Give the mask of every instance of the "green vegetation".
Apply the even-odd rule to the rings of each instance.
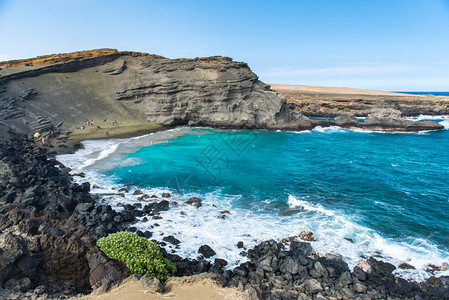
[[[134,233],[128,232],[119,232],[114,234],[110,234],[106,237],[101,238],[97,242],[97,246],[110,258],[116,259],[126,264],[132,273],[144,274],[148,273],[151,277],[161,280],[165,280],[167,279],[176,272],[176,266],[170,261],[163,257],[157,245],[153,242],[141,237]]]
[[[433,94],[428,94],[425,96],[430,97],[437,97]]]

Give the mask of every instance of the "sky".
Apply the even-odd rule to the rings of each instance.
[[[194,1],[162,0],[158,1],[72,0],[0,0],[0,61],[101,48],[113,48],[124,51],[136,51],[156,54],[171,58],[190,58],[220,55],[246,62],[263,82],[272,83],[348,87],[394,91],[449,91],[449,0],[359,0],[233,1]]]

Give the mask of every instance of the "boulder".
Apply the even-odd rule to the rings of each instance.
[[[281,273],[293,275],[298,274],[298,273],[300,266],[298,261],[294,260],[291,256],[286,256],[279,265],[279,270]]]
[[[216,255],[216,253],[210,246],[206,245],[199,246],[198,253],[202,254],[205,258],[209,258],[215,255]]]
[[[195,206],[197,208],[201,207],[202,206],[202,202],[201,199],[200,199],[196,197],[192,197],[187,201],[184,203]]]
[[[313,232],[309,231],[301,231],[299,235],[300,239],[304,240],[305,241],[316,241],[316,237],[314,236]]]
[[[88,262],[89,268],[89,274],[88,276],[90,284],[93,287],[99,288],[101,286],[107,292],[113,285],[118,284],[125,278],[130,274],[129,269],[121,262],[116,260],[112,260],[108,258],[97,250],[91,249],[86,256]]]
[[[404,263],[399,264],[398,268],[403,269],[415,269],[415,267],[409,264],[404,262]]]
[[[371,268],[371,273],[372,274],[376,276],[384,277],[388,277],[392,275],[392,272],[397,268],[393,265],[385,262],[379,261],[372,257],[371,257],[366,261]],[[370,272],[366,272],[369,273],[370,273]]]
[[[149,274],[145,274],[140,278],[139,282],[142,287],[146,289],[146,292],[153,293],[159,293],[163,291],[163,287],[161,283],[157,278],[153,278],[148,275]]]
[[[163,241],[165,241],[170,243],[174,245],[177,245],[181,243],[181,241],[180,241],[173,236],[174,235],[170,235],[168,236],[163,238]]]
[[[142,191],[138,189],[139,190],[135,190],[133,193],[133,195],[140,195],[144,193]]]
[[[321,291],[323,291],[323,288],[320,282],[315,279],[309,279],[304,282],[304,287],[307,292],[312,295],[316,294]]]
[[[169,208],[169,202],[166,200],[164,200],[160,202],[155,205],[153,210],[155,214],[156,213],[163,211],[167,211]]]

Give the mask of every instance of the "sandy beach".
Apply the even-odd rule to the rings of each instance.
[[[112,125],[110,121],[107,125],[105,122],[94,122],[94,125],[86,126],[82,130],[82,125],[71,132],[54,137],[49,140],[50,144],[53,146],[52,150],[55,150],[59,153],[63,153],[72,152],[73,146],[85,140],[120,138],[127,138],[137,136],[168,129],[168,127],[159,125],[151,122],[131,120],[125,120],[116,125]]]
[[[247,299],[245,293],[229,288],[220,288],[205,274],[186,277],[171,277],[164,285],[164,292],[160,293],[152,292],[133,277],[126,279],[122,284],[106,293],[99,291],[95,291],[91,294],[81,298],[77,297],[71,299],[98,300],[113,300],[117,299],[128,300],[159,300],[166,299],[189,300],[206,300],[210,299],[225,300]]]

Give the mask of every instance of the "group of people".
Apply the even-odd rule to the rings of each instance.
[[[93,120],[89,120],[85,122],[84,123],[82,126],[77,126],[76,129],[84,129],[88,126],[94,126],[94,122]]]
[[[49,131],[44,134],[41,135],[39,132],[35,132],[33,135],[34,139],[37,140],[40,138],[41,138],[42,144],[45,145],[50,137],[51,137],[52,132],[51,129]]]

